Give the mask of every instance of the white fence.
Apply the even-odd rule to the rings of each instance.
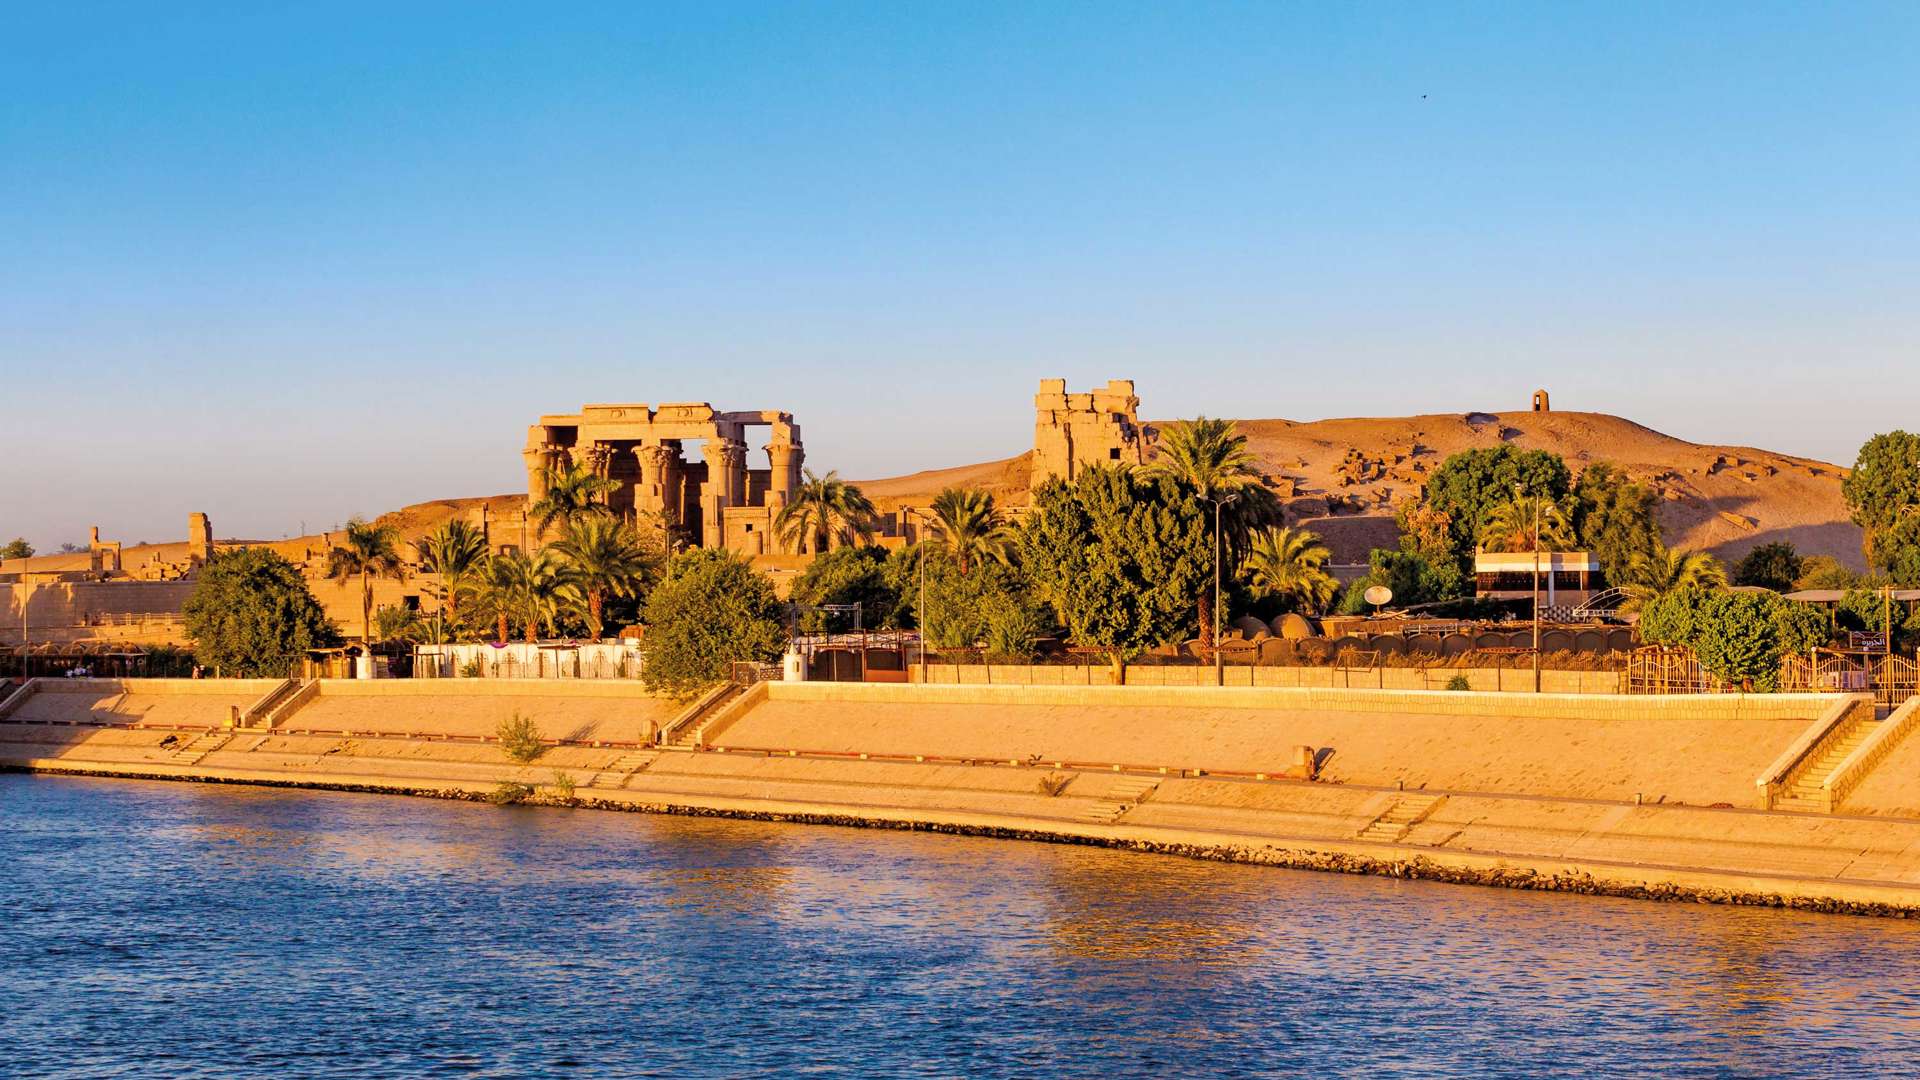
[[[415,646],[414,672],[415,678],[462,678],[639,679],[644,659],[635,642],[589,642],[585,643],[508,643],[500,645],[485,643]]]

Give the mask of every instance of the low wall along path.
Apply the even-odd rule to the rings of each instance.
[[[330,681],[296,689],[269,680],[38,680],[0,703],[0,766],[32,770],[327,787],[471,798],[500,794],[583,806],[905,827],[1084,842],[1287,865],[1643,896],[1700,898],[1867,912],[1920,912],[1920,784],[1907,723],[1868,742],[1856,701],[1836,695],[1730,695],[1670,697],[1355,689],[773,683],[692,703],[653,696],[636,683],[526,680]],[[495,738],[500,720],[517,712],[533,720],[550,745],[530,764],[509,761]],[[1830,813],[1768,809],[1813,775],[1847,778]]]

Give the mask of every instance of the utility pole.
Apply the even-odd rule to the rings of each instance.
[[[1214,576],[1212,620],[1213,656],[1216,686],[1224,686],[1223,658],[1220,641],[1222,617],[1222,532],[1221,527],[1223,507],[1239,498],[1237,491],[1222,498],[1208,498],[1214,507]]]
[[[1533,564],[1532,597],[1532,661],[1534,692],[1538,695],[1542,690],[1541,657],[1541,619],[1540,596],[1541,563],[1540,540],[1540,500],[1532,499],[1532,540]],[[1514,490],[1516,500],[1526,498],[1525,489],[1516,483]]]

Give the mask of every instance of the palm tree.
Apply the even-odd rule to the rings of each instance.
[[[548,467],[545,474],[546,495],[528,508],[529,518],[538,535],[543,535],[556,524],[563,528],[585,517],[607,515],[613,513],[604,500],[619,487],[618,481],[598,475],[589,464],[581,463],[568,468]]]
[[[1254,534],[1247,563],[1250,582],[1257,592],[1284,598],[1297,610],[1309,614],[1317,614],[1325,610],[1338,591],[1338,581],[1323,568],[1332,556],[1317,534],[1303,529],[1281,527],[1264,529]]]
[[[356,574],[360,575],[363,592],[363,642],[372,643],[373,575],[389,576],[399,580],[404,578],[404,568],[397,549],[397,531],[392,525],[372,523],[355,516],[348,521],[343,539],[344,543],[331,549],[328,558],[328,576],[337,580],[343,580]]]
[[[829,550],[836,539],[843,545],[851,545],[856,539],[871,540],[874,532],[874,507],[858,487],[841,480],[834,470],[820,477],[806,469],[803,482],[791,493],[788,502],[776,517],[774,526],[781,543],[798,552],[811,540],[816,554]]]
[[[587,616],[593,638],[599,638],[603,627],[604,603],[609,596],[629,597],[634,595],[657,564],[657,556],[642,540],[636,528],[627,522],[604,516],[589,516],[570,525],[555,549],[568,563],[586,600]]]
[[[1715,590],[1726,587],[1727,578],[1722,564],[1709,553],[1667,547],[1656,542],[1651,552],[1634,556],[1625,582],[1621,583],[1629,597],[1622,611],[1637,610],[1659,596],[1684,588]]]
[[[1011,548],[1012,536],[991,494],[981,489],[950,487],[939,493],[931,504],[933,537],[954,557],[959,573],[964,577],[976,560],[989,559],[1006,560]]]
[[[415,544],[420,565],[424,570],[440,575],[443,607],[446,621],[450,626],[457,621],[459,600],[463,593],[471,592],[476,582],[484,574],[489,557],[486,537],[478,527],[458,518],[446,520]]]
[[[1535,550],[1535,535],[1537,526],[1539,551],[1567,551],[1575,546],[1572,527],[1563,509],[1553,500],[1531,496],[1517,496],[1511,500],[1491,508],[1482,524],[1478,541],[1483,550],[1491,552],[1531,552]]]
[[[1173,423],[1163,431],[1148,472],[1171,478],[1192,497],[1206,503],[1211,513],[1217,500],[1232,499],[1219,508],[1223,571],[1239,565],[1246,557],[1254,530],[1281,520],[1279,501],[1265,484],[1245,438],[1234,421],[1203,417]],[[1212,586],[1203,587],[1196,603],[1202,647],[1211,649],[1215,635]]]
[[[483,594],[492,613],[498,621],[499,640],[506,641],[508,616],[524,619],[525,640],[536,644],[542,629],[551,629],[558,615],[583,599],[576,573],[571,565],[550,549],[543,549],[532,555],[516,550],[491,560]]]

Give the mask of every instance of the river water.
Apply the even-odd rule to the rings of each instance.
[[[879,831],[492,806],[343,793],[3,775],[0,791],[0,1074],[41,1076],[1070,1076],[1322,1074],[1913,1075],[1920,1073],[1920,925],[1895,921],[1552,895],[1214,864],[1096,849]]]

